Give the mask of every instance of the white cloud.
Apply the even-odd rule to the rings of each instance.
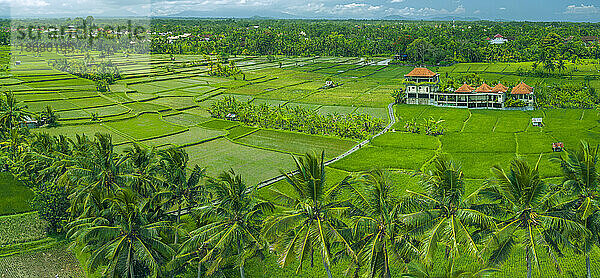
[[[391,3],[401,3],[405,1],[406,0],[391,0]]]
[[[467,10],[460,4],[458,7],[451,11],[444,9],[436,9],[427,7],[425,8],[418,8],[420,9],[410,7],[406,7],[402,9],[388,9],[388,11],[393,13],[399,15],[410,17],[427,17],[431,16],[450,15],[457,15],[464,14]]]
[[[564,12],[566,14],[594,14],[599,12],[599,8],[598,8],[593,5],[589,5],[589,6],[582,4],[580,6],[572,5],[567,6]]]
[[[480,14],[481,12],[481,10],[476,10],[472,13],[475,14]]]
[[[12,8],[27,7],[25,8],[45,7],[51,4],[49,4],[49,3],[44,0],[2,0],[0,3],[6,4],[10,4]]]
[[[503,11],[507,9],[504,7],[501,7],[498,9]]]
[[[286,9],[285,12],[290,14],[294,14],[309,13],[321,15],[327,15],[357,17],[364,17],[375,16],[382,13],[387,13],[383,6],[378,5],[374,5],[363,3],[358,3],[340,4],[332,6],[327,6],[322,3],[308,3],[304,5],[292,6]]]

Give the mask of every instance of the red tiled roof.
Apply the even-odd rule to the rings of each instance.
[[[487,93],[492,92],[492,88],[488,85],[485,83],[482,84],[482,85],[475,90],[475,92],[480,93]]]
[[[474,89],[469,85],[465,83],[465,84],[460,87],[456,90],[455,91],[455,92],[460,93],[471,93]]]
[[[492,88],[492,92],[507,92],[508,90],[508,88],[502,84],[500,83],[499,83],[494,87]]]
[[[504,38],[502,35],[498,34],[493,37],[495,38]]]
[[[521,83],[514,87],[513,88],[511,92],[511,94],[529,94],[533,92],[533,87],[530,86],[522,82]]]
[[[405,75],[405,77],[433,77],[437,75],[438,74],[426,68],[422,68],[416,67],[418,68],[414,68],[412,71]]]

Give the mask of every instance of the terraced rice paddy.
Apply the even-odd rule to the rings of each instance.
[[[206,167],[209,175],[214,176],[232,168],[252,184],[271,178],[294,167],[291,155],[324,151],[329,159],[351,148],[356,142],[348,140],[245,126],[239,123],[211,118],[207,110],[217,100],[229,95],[251,103],[307,108],[322,114],[340,114],[365,113],[387,120],[387,105],[394,100],[389,93],[401,86],[403,75],[409,72],[412,67],[391,65],[367,65],[355,58],[286,58],[282,64],[267,62],[264,57],[237,57],[238,64],[245,73],[245,79],[208,76],[206,68],[196,66],[168,72],[162,67],[172,63],[167,56],[115,55],[110,57],[120,68],[124,78],[111,85],[111,92],[97,92],[93,82],[50,68],[44,58],[25,53],[17,55],[24,63],[13,70],[12,75],[0,79],[4,88],[12,90],[34,111],[39,112],[49,105],[59,113],[61,126],[53,128],[41,128],[34,131],[65,135],[107,133],[120,148],[134,143],[161,148],[180,145],[189,153],[191,163]],[[472,192],[490,176],[489,168],[496,164],[506,167],[512,158],[519,156],[539,165],[541,175],[550,182],[560,175],[558,166],[549,159],[554,156],[551,147],[552,142],[564,142],[567,148],[574,148],[582,138],[594,144],[600,144],[600,118],[597,110],[557,110],[511,111],[475,110],[403,105],[397,105],[395,109],[397,121],[391,132],[379,137],[353,154],[331,165],[332,175],[342,177],[349,172],[356,172],[379,168],[394,169],[399,192],[416,187],[416,180],[405,173],[422,169],[437,155],[447,154],[460,163],[467,179],[467,191]],[[520,68],[532,67],[529,63],[507,64],[479,64],[473,63],[431,69],[450,76],[476,71],[486,78],[514,83],[522,79],[514,73]],[[446,135],[435,137],[404,132],[404,126],[408,120],[430,118],[445,120]],[[0,214],[10,214],[28,211],[28,207],[14,205],[10,198],[30,199],[32,192],[20,190],[21,197],[4,190],[0,190],[0,208]],[[516,254],[504,265],[501,277],[512,275],[522,259]],[[533,127],[530,123],[532,117],[544,117],[544,127]],[[175,62],[198,60],[195,56],[175,55]],[[329,89],[322,88],[328,77],[340,86]],[[537,85],[556,81],[535,78],[527,81]],[[580,67],[581,80],[586,72],[596,71],[596,67]],[[20,259],[42,259],[40,253],[32,253]],[[248,273],[253,273],[260,263],[251,261]],[[64,250],[59,248],[53,251],[63,255]],[[571,266],[573,262],[562,262],[565,267]],[[276,274],[288,275],[287,269]],[[0,259],[0,267],[8,261]],[[580,268],[572,273],[581,274]],[[274,259],[270,258],[266,263],[271,264]]]

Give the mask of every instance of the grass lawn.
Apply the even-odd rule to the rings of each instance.
[[[24,212],[31,211],[30,201],[33,199],[33,192],[14,178],[13,175],[7,172],[0,172],[0,215],[13,214]],[[2,237],[3,232],[0,232],[0,237]],[[2,245],[2,240],[0,240],[0,245]]]

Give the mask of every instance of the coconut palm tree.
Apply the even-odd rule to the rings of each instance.
[[[367,266],[368,277],[391,278],[390,264],[399,265],[412,258],[418,258],[418,249],[409,237],[404,234],[404,224],[400,221],[398,208],[399,202],[392,193],[394,185],[390,178],[389,173],[379,170],[376,170],[362,174],[353,187],[357,211],[356,215],[352,217],[353,223],[353,232],[356,239],[354,245],[361,246],[357,258],[362,261],[359,265]]]
[[[124,277],[129,278],[149,276],[158,277],[164,265],[174,256],[174,252],[163,240],[159,235],[161,230],[169,228],[169,222],[149,222],[146,217],[145,212],[141,210],[135,193],[129,189],[121,188],[110,198],[105,200],[111,204],[104,217],[83,218],[72,222],[68,225],[68,236],[74,240],[74,244],[79,244],[92,252],[88,264],[89,270],[93,272],[101,267],[105,267],[102,273],[103,277]]]
[[[463,173],[459,166],[445,156],[439,156],[433,161],[431,170],[423,176],[422,184],[423,188],[422,192],[407,190],[408,195],[402,204],[405,214],[401,216],[402,221],[408,230],[409,236],[422,239],[421,254],[422,260],[426,265],[431,266],[433,258],[437,251],[440,244],[446,247],[446,255],[448,259],[446,273],[454,273],[454,261],[461,253],[464,249],[470,255],[481,259],[481,253],[477,239],[472,235],[473,228],[482,231],[496,229],[494,218],[483,212],[480,208],[472,203],[474,195],[465,196],[464,180]]]
[[[208,185],[210,191],[213,195],[212,200],[206,205],[195,209],[199,216],[200,227],[190,233],[190,238],[183,243],[175,260],[189,260],[195,258],[199,259],[198,264],[209,262],[210,266],[206,274],[210,275],[224,266],[228,257],[233,257],[237,266],[239,267],[240,277],[245,278],[244,266],[246,259],[259,255],[262,257],[262,250],[266,244],[260,232],[264,213],[273,211],[274,207],[271,203],[264,201],[259,201],[254,197],[255,187],[250,187],[245,184],[241,176],[237,175],[232,170],[222,173],[216,180],[212,180]]]
[[[28,118],[33,118],[34,114],[28,111],[27,112],[27,107],[24,102],[18,101],[12,92],[8,91],[9,92],[4,92],[4,96],[0,99],[0,125],[5,129],[11,129],[19,124],[19,122],[24,120]]]
[[[104,199],[112,196],[117,190],[125,185],[120,163],[121,159],[114,151],[111,136],[107,134],[96,133],[94,140],[90,140],[83,136],[78,136],[77,142],[74,146],[73,155],[75,158],[75,165],[69,168],[69,175],[78,186],[69,197],[72,202],[72,214],[80,213],[85,216],[89,216],[94,215],[102,210],[101,205]]]
[[[508,173],[498,166],[493,166],[491,170],[495,178],[491,184],[491,188],[481,193],[496,201],[504,216],[498,229],[484,247],[492,252],[489,261],[496,264],[506,259],[510,253],[520,241],[525,252],[527,267],[527,277],[532,278],[533,263],[539,268],[538,254],[541,248],[547,250],[551,258],[555,258],[561,242],[566,242],[568,238],[585,235],[587,232],[584,226],[577,222],[573,211],[567,208],[553,205],[559,191],[550,189],[548,185],[539,176],[537,163],[533,168],[526,161],[517,158],[513,160]],[[556,268],[561,271],[555,259]]]
[[[205,169],[196,165],[188,177],[187,172],[187,166],[189,158],[186,152],[180,148],[170,148],[160,152],[161,162],[161,168],[166,179],[167,191],[165,195],[170,199],[169,203],[176,206],[175,217],[176,215],[176,224],[174,244],[178,244],[179,233],[180,217],[182,212],[182,208],[186,207],[190,207],[196,204],[199,198],[203,195],[204,189],[200,183],[201,179],[205,177]]]
[[[160,166],[157,154],[154,148],[142,148],[139,144],[135,144],[131,147],[125,149],[123,158],[126,167],[128,167],[129,173],[123,176],[131,180],[130,187],[137,193],[144,197],[149,197],[158,191],[158,186],[162,184],[163,181],[159,175]]]
[[[592,247],[600,242],[600,172],[596,171],[599,159],[599,147],[591,147],[587,142],[582,141],[578,150],[572,151],[565,150],[560,157],[554,160],[560,164],[564,176],[563,189],[571,195],[565,205],[572,208],[575,211],[577,218],[590,232],[587,237],[576,241],[576,243],[582,243],[584,252],[586,256],[586,263],[587,277],[591,278],[590,252]]]
[[[326,183],[324,160],[324,152],[322,152],[320,158],[312,154],[307,154],[302,157],[294,157],[298,174],[285,173],[285,178],[291,188],[290,193],[272,189],[272,193],[281,201],[282,211],[268,218],[265,222],[263,229],[265,236],[272,241],[272,247],[279,255],[279,261],[282,266],[288,266],[297,256],[300,263],[296,272],[300,272],[304,262],[315,250],[320,251],[327,276],[331,278],[330,264],[331,266],[332,243],[339,243],[353,259],[357,259],[350,243],[350,230],[340,218],[343,213],[349,211],[351,204],[346,200],[338,200],[341,189],[348,183],[344,182],[328,187]]]

